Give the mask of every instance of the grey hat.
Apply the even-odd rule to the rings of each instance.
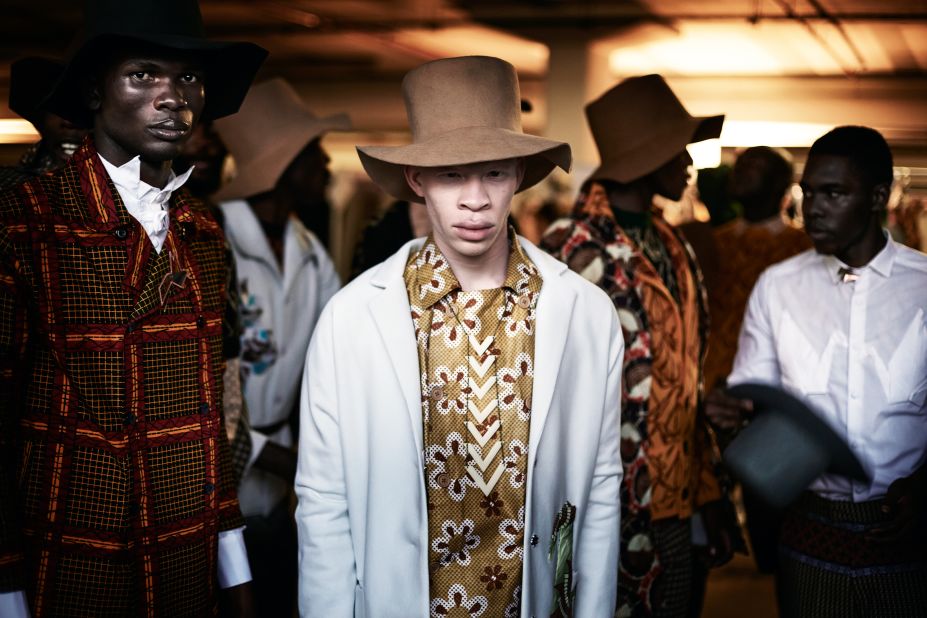
[[[731,397],[753,401],[756,415],[749,425],[730,443],[723,453],[723,460],[734,476],[769,505],[778,508],[787,506],[820,475],[826,472],[838,474],[858,481],[869,482],[869,476],[860,461],[841,437],[804,402],[783,390],[762,384],[746,383],[728,389],[727,394]]]

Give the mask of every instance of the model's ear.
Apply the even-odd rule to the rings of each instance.
[[[424,190],[421,181],[422,168],[410,166],[405,166],[403,169],[406,180],[413,192],[420,197],[424,197]]]
[[[891,191],[891,187],[890,183],[882,183],[874,187],[872,191],[872,208],[873,212],[881,212],[887,209],[887,204]]]
[[[93,112],[97,112],[101,108],[102,102],[102,89],[100,79],[98,75],[89,76],[83,81],[82,88],[82,96],[86,107]]]

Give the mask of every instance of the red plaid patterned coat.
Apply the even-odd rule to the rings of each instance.
[[[26,589],[34,616],[199,616],[215,614],[218,532],[243,524],[229,467],[229,450],[222,424],[222,340],[226,263],[221,230],[202,204],[182,189],[172,196],[170,228],[161,254],[156,253],[141,226],[128,213],[89,139],[63,170],[34,179],[0,194],[0,591]]]

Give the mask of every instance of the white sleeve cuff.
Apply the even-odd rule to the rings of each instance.
[[[0,593],[0,616],[7,618],[30,618],[30,613],[25,592],[21,590],[12,592]]]
[[[237,528],[219,532],[218,537],[218,582],[221,589],[233,587],[251,581],[252,577],[249,564],[243,536],[244,526]]]

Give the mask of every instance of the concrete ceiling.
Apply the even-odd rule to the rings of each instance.
[[[581,104],[626,75],[657,71],[667,76],[694,114],[727,111],[729,119],[821,122],[854,121],[888,127],[908,144],[927,145],[927,0],[227,0],[200,0],[209,36],[257,42],[272,52],[259,78],[282,76],[294,83],[319,114],[348,110],[366,140],[389,142],[403,139],[405,120],[398,87],[402,74],[425,61],[450,55],[487,54],[506,58],[519,69],[524,97],[531,101],[535,110],[525,116],[526,129],[572,140],[576,136],[558,135],[547,106],[557,88],[577,87],[581,91],[565,106],[562,97],[556,111],[565,115],[559,126],[582,124]],[[63,55],[80,22],[80,2],[69,0],[5,0],[0,30],[0,101],[5,101],[8,64],[15,58],[29,54]],[[0,118],[12,116],[0,102]],[[570,53],[581,60],[573,72]],[[345,145],[358,135],[343,135]]]

